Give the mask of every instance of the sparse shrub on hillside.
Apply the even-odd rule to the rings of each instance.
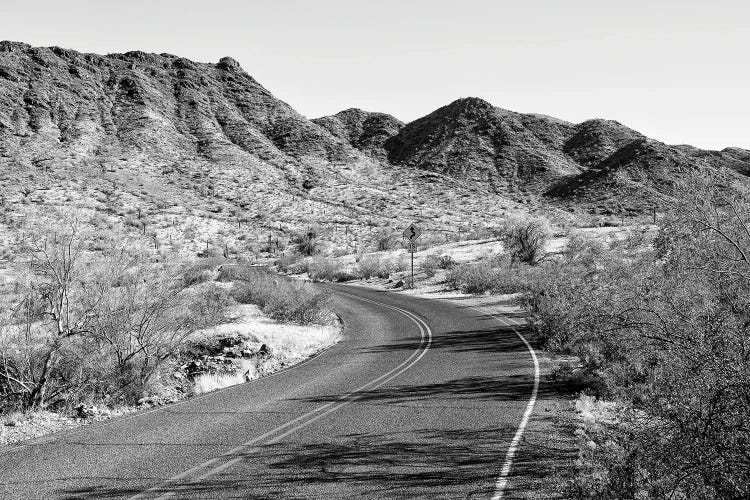
[[[357,279],[357,276],[341,268],[341,263],[335,259],[329,257],[317,256],[307,260],[307,273],[309,278],[314,281],[329,281],[342,282]]]
[[[452,258],[448,255],[444,255],[430,254],[425,257],[420,264],[420,270],[425,273],[429,278],[436,274],[437,269],[443,269],[443,270],[452,268],[455,264]]]
[[[439,257],[435,254],[431,254],[424,257],[420,263],[419,268],[426,276],[431,277],[435,275],[438,268],[439,261]]]
[[[524,217],[513,217],[504,222],[499,229],[499,235],[505,246],[506,250],[514,261],[534,265],[538,263],[544,256],[544,248],[550,236],[550,231],[548,223],[545,219]]]
[[[204,259],[187,265],[183,271],[182,278],[184,287],[188,287],[211,280],[213,279],[215,270],[220,266],[223,261],[222,259]]]
[[[307,263],[303,256],[295,252],[286,252],[274,262],[280,272],[291,274],[300,274],[306,272],[307,268]]]
[[[330,314],[329,302],[330,294],[325,290],[317,288],[309,283],[297,281],[272,275],[264,269],[245,266],[240,266],[236,274],[231,294],[235,301],[246,304],[255,304],[271,317],[281,321],[290,321],[302,324],[307,324],[325,322]]]
[[[394,232],[391,228],[385,227],[379,229],[376,233],[374,238],[375,244],[374,246],[376,251],[386,251],[392,249],[396,242],[396,236]]]
[[[479,294],[493,290],[496,278],[497,270],[484,261],[477,263],[470,263],[457,266],[449,271],[446,281],[450,287],[461,290],[465,293]]]
[[[311,256],[317,252],[319,243],[318,238],[318,232],[314,229],[309,229],[308,231],[296,235],[292,238],[292,242],[296,245],[297,251],[302,255],[307,256]]]
[[[368,279],[373,277],[384,278],[388,278],[392,270],[392,266],[390,262],[379,255],[369,254],[361,256],[362,257],[357,264],[360,275],[365,279]]]

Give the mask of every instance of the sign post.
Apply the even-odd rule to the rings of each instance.
[[[412,223],[402,233],[407,243],[407,248],[411,255],[411,288],[414,288],[414,254],[417,250],[417,239],[421,236],[422,232],[416,225]]]

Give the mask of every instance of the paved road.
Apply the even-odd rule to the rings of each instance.
[[[324,353],[288,371],[172,406],[71,431],[0,452],[0,498],[201,498],[205,499],[254,498],[492,498],[511,442],[527,409],[534,381],[534,366],[526,346],[514,332],[496,319],[459,305],[355,287],[336,286],[335,308],[345,323],[344,340]]]

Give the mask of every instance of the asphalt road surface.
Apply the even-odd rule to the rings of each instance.
[[[335,309],[345,323],[344,340],[330,349],[290,370],[170,406],[64,432],[0,451],[0,499],[137,498],[263,499],[352,498],[499,498],[507,480],[513,484],[512,455],[528,416],[535,391],[535,363],[530,350],[518,334],[500,318],[488,316],[466,306],[355,287],[337,286],[334,298]]]

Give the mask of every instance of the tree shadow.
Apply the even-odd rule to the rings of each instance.
[[[456,330],[447,332],[434,336],[430,345],[430,349],[447,350],[458,352],[489,352],[500,353],[523,352],[527,350],[526,346],[513,330],[528,331],[528,329],[509,326],[493,326],[492,328],[472,330]],[[378,353],[403,350],[415,350],[423,346],[424,340],[420,337],[412,336],[396,342],[367,347],[363,351],[371,353]]]
[[[218,499],[227,497],[252,499],[283,498],[295,499],[318,497],[322,491],[327,499],[349,497],[358,490],[373,498],[489,498],[494,491],[495,481],[501,470],[509,443],[515,431],[515,423],[501,428],[485,428],[461,430],[424,430],[413,433],[362,433],[337,436],[327,442],[305,442],[293,441],[264,446],[261,453],[248,456],[247,461],[236,465],[229,474],[195,483],[183,483],[176,487],[178,497],[193,497],[212,498],[212,491]],[[514,466],[513,477],[523,476],[525,481],[542,479],[552,472],[558,464],[571,460],[571,451],[541,445],[525,449],[523,460]],[[135,494],[135,490],[113,487],[88,487],[65,490],[63,499],[97,498],[110,499]]]

